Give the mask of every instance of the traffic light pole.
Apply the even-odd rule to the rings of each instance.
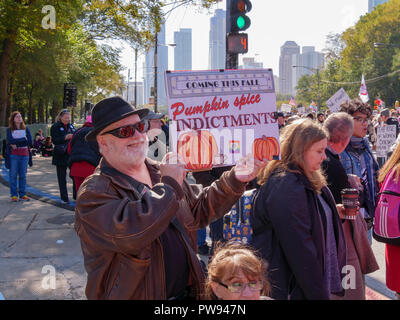
[[[225,69],[238,69],[238,54],[231,54],[226,51]],[[231,2],[232,1],[228,0],[226,2],[226,15],[227,13],[226,22],[226,33],[229,34],[231,30],[230,31],[231,26],[230,25],[230,20]],[[227,41],[226,38],[225,36],[225,41]]]
[[[238,69],[238,54],[231,54],[227,53],[226,56],[226,64],[225,68],[228,69]]]

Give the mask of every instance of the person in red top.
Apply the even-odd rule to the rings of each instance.
[[[88,142],[84,139],[86,135],[93,130],[93,126],[90,114],[81,128],[75,132],[69,144],[67,152],[69,156],[68,166],[70,167],[70,175],[74,182],[75,192],[77,193],[80,186],[86,178],[92,174],[99,163],[101,158],[97,142]]]

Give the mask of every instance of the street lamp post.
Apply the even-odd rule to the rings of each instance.
[[[298,66],[294,65],[291,67],[296,68],[303,68],[313,71],[311,72],[316,72],[317,76],[318,88],[318,107],[320,110],[321,106],[321,102],[320,87],[320,75],[319,73],[320,69],[318,68],[314,68],[306,66]]]
[[[157,61],[158,51],[158,46],[167,46],[176,47],[176,44],[158,44],[158,36],[156,33],[155,37],[154,56],[154,112],[156,113],[158,112],[158,108],[157,93],[158,93],[157,81],[158,75],[157,77],[158,71]]]

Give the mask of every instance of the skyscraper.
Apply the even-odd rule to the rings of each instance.
[[[293,68],[292,67],[292,55],[300,53],[300,47],[293,41],[286,41],[284,45],[281,48],[281,52],[279,64],[279,93],[284,95],[291,94],[293,90],[292,79]]]
[[[128,85],[127,83],[127,88],[123,89],[122,97],[131,104],[134,105],[135,103],[135,82],[130,80]],[[143,88],[143,82],[136,82],[137,98],[137,106],[139,106],[144,105]]]
[[[243,65],[239,66],[239,69],[248,69],[263,68],[263,63],[261,62],[256,62],[254,57],[243,57],[243,61],[242,59]]]
[[[168,48],[165,42],[165,24],[163,24],[157,38],[158,43],[157,54],[157,99],[158,105],[167,105],[166,96],[164,74],[165,71],[168,70]],[[154,48],[151,48],[146,54],[145,58],[143,75],[144,74],[144,99],[145,104],[149,102],[149,98],[154,95]]]
[[[371,13],[377,5],[382,4],[388,1],[389,0],[368,0],[368,13]]]
[[[221,9],[216,9],[214,17],[211,17],[210,22],[209,45],[209,69],[213,70],[216,69],[225,69],[226,51],[226,11]]]
[[[311,46],[304,46],[302,49],[302,54],[296,54],[292,56],[292,66],[298,66],[292,70],[292,93],[293,97],[296,93],[296,87],[299,80],[303,75],[311,75],[316,72],[312,70],[320,69],[324,64],[324,54],[315,51],[315,47]]]
[[[188,28],[181,28],[180,31],[174,32],[174,42],[176,46],[174,50],[174,70],[192,70],[192,29]]]

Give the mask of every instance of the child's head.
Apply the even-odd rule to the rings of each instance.
[[[261,294],[268,295],[270,289],[270,285],[267,279],[267,263],[255,255],[253,250],[243,244],[235,243],[228,243],[216,249],[215,253],[208,266],[208,278],[206,284],[206,298],[216,300],[258,300]]]

